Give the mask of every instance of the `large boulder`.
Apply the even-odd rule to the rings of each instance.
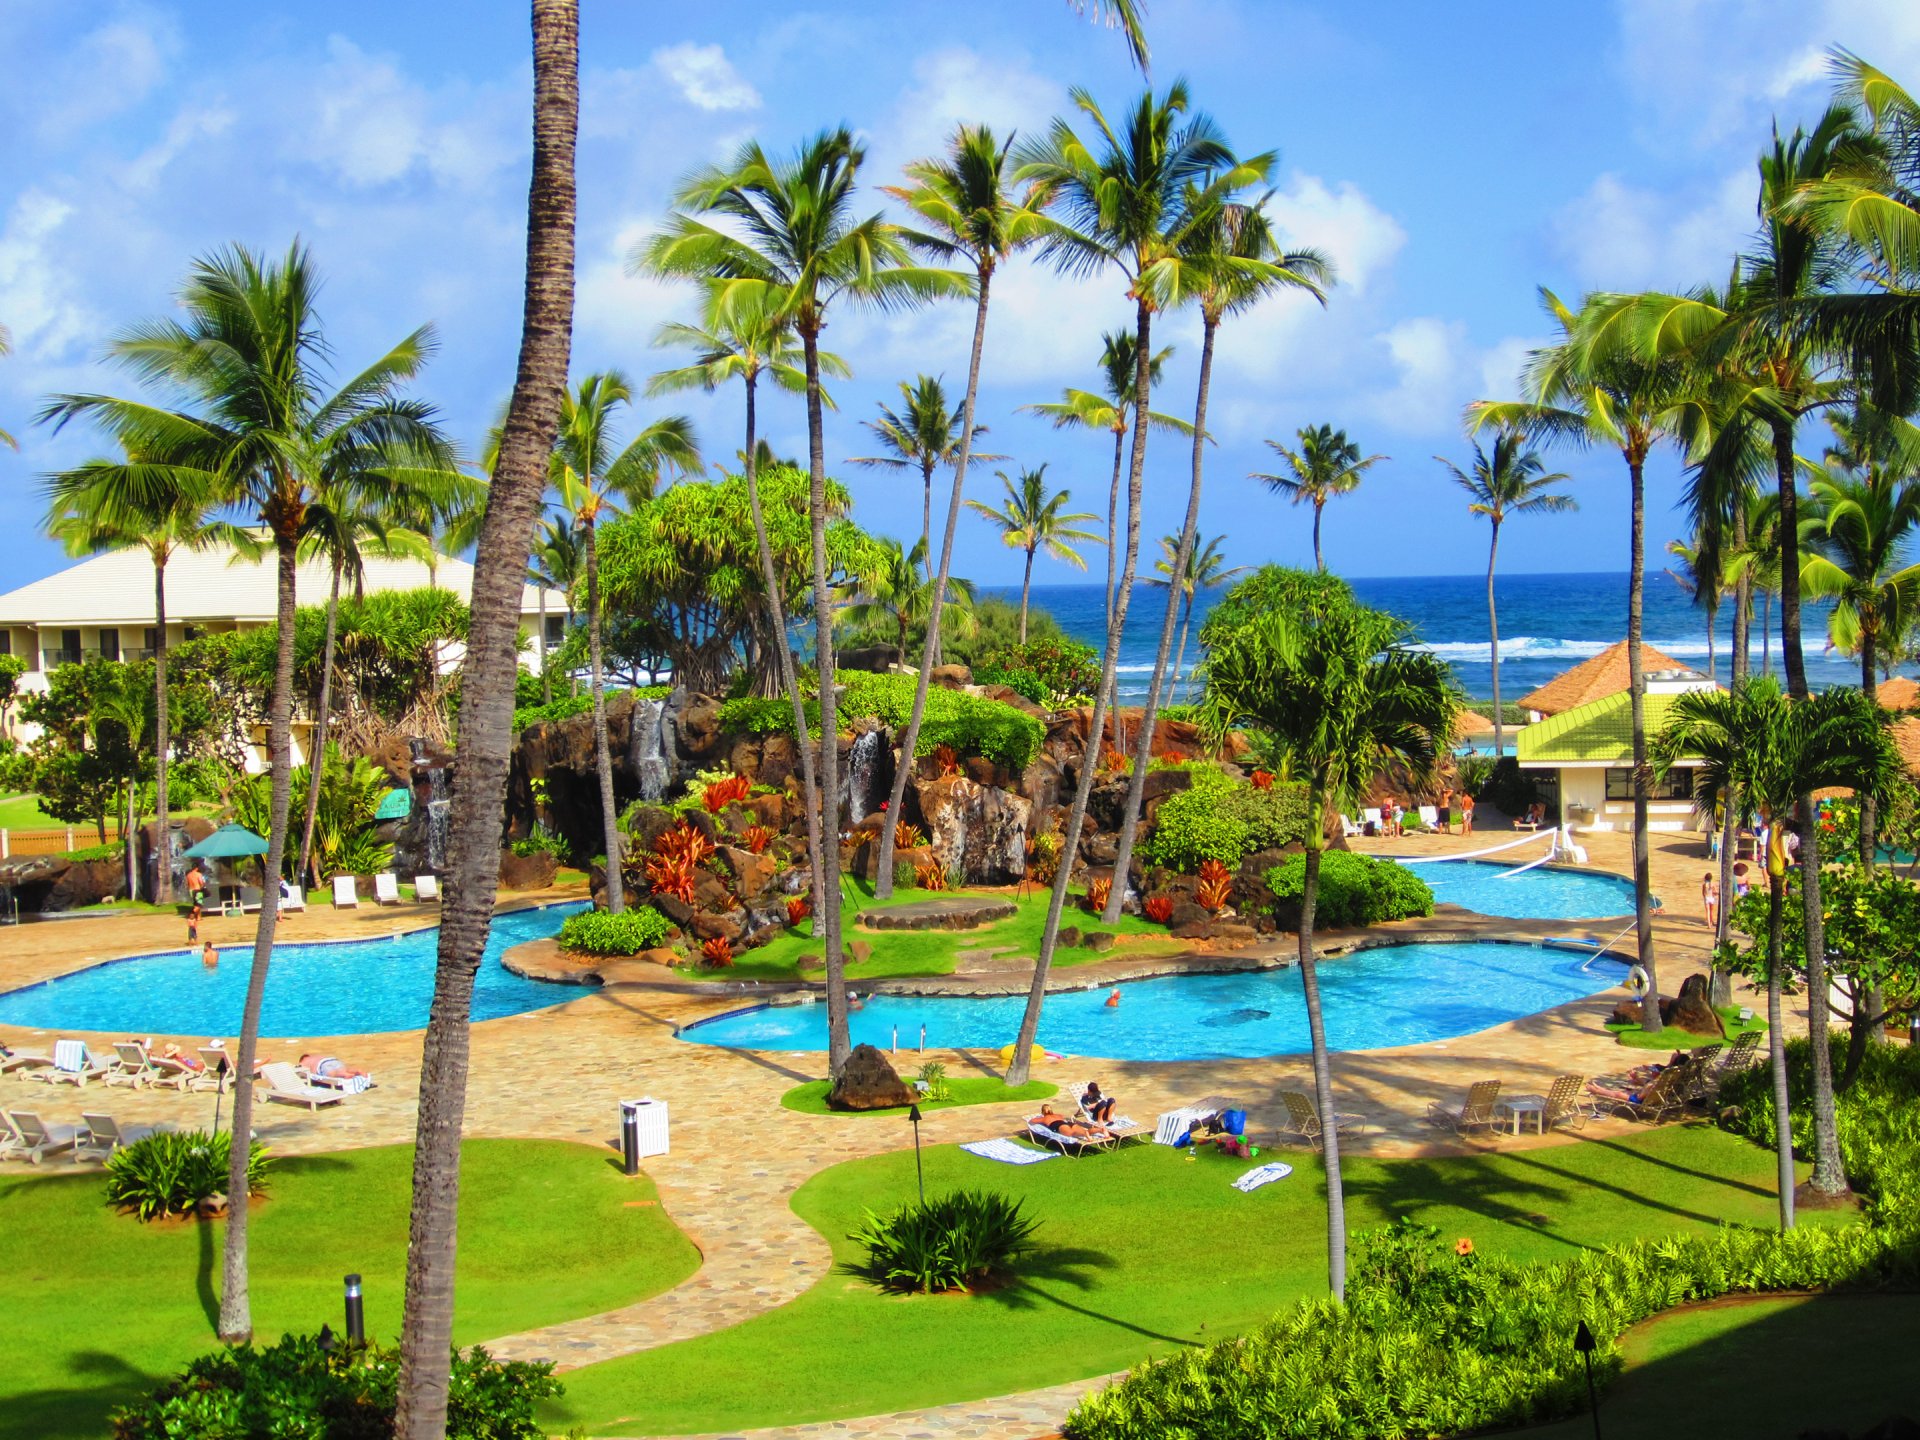
[[[915,779],[914,788],[934,857],[946,872],[960,874],[966,883],[985,884],[1012,883],[1025,874],[1028,826],[1032,811],[1031,801],[996,786],[983,786],[963,775],[934,779]]]
[[[1721,1018],[1710,1002],[1707,977],[1697,973],[1685,978],[1677,995],[1668,1000],[1664,998],[1661,1005],[1663,1019],[1668,1025],[1706,1036],[1724,1038],[1725,1030]]]
[[[184,877],[193,862],[185,857],[184,851],[209,836],[216,827],[212,821],[200,816],[175,816],[170,823],[167,847],[174,898],[185,900]],[[138,830],[139,869],[146,897],[150,899],[157,894],[156,882],[162,862],[159,821],[145,822]]]
[[[929,676],[931,685],[945,689],[960,690],[972,684],[972,675],[969,667],[963,664],[944,664],[933,667]]]
[[[522,856],[508,848],[501,851],[499,874],[500,889],[515,891],[544,889],[552,886],[557,870],[557,862],[552,854],[543,852]]]
[[[744,903],[765,898],[772,890],[778,869],[778,862],[772,854],[764,852],[758,853],[724,844],[719,851],[732,871],[734,893]]]
[[[887,645],[849,648],[838,651],[835,659],[840,670],[889,674],[902,663],[902,653],[899,647]]]
[[[914,1102],[915,1096],[893,1068],[884,1054],[872,1045],[862,1044],[854,1047],[827,1097],[829,1107],[840,1110],[865,1111],[904,1107]]]
[[[120,855],[100,860],[75,862],[62,855],[17,857],[0,863],[0,889],[11,891],[21,913],[51,913],[79,909],[126,895],[125,864]]]

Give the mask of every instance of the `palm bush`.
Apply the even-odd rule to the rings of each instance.
[[[911,1203],[883,1217],[867,1210],[860,1226],[848,1236],[867,1250],[865,1261],[849,1267],[853,1273],[883,1289],[912,1293],[933,1293],[972,1288],[1009,1274],[1019,1259],[1033,1249],[1032,1236],[1039,1222],[1024,1214],[1022,1201],[994,1192],[959,1190],[924,1201]]]
[[[106,1160],[107,1201],[145,1221],[190,1213],[202,1200],[227,1191],[232,1138],[228,1132],[156,1132],[117,1150]],[[264,1146],[253,1142],[248,1165],[249,1195],[264,1194],[268,1160]]]

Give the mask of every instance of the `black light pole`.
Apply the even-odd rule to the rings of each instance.
[[[922,1117],[917,1103],[911,1103],[909,1109],[908,1118],[913,1127],[914,1135],[916,1166],[920,1203],[924,1206],[925,1198],[923,1165],[921,1156],[919,1127]]]
[[[347,1343],[357,1346],[365,1345],[362,1281],[361,1274],[346,1274],[344,1281],[345,1317]]]
[[[1596,1340],[1583,1318],[1578,1324],[1574,1341],[1575,1348],[1582,1356],[1585,1368],[1595,1440],[1601,1440],[1601,1433],[1592,1367],[1592,1356],[1596,1346]]]

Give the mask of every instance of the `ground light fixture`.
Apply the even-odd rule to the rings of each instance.
[[[344,1277],[345,1322],[347,1342],[356,1346],[365,1345],[362,1281],[362,1276],[356,1272]]]
[[[1583,1318],[1578,1323],[1574,1339],[1574,1347],[1581,1355],[1584,1362],[1595,1440],[1601,1440],[1601,1432],[1598,1414],[1597,1398],[1592,1369],[1592,1357],[1598,1343]]]
[[[917,1103],[910,1103],[907,1117],[913,1126],[916,1166],[920,1202],[923,1207],[925,1202],[924,1175],[921,1153],[919,1128],[921,1121],[921,1113]]]

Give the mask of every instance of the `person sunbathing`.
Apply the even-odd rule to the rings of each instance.
[[[334,1079],[343,1079],[370,1076],[371,1070],[350,1066],[335,1057],[319,1057],[304,1053],[299,1059],[299,1067],[312,1076]]]
[[[1072,1139],[1112,1139],[1112,1132],[1102,1125],[1058,1114],[1049,1106],[1043,1105],[1041,1114],[1030,1119],[1029,1123],[1051,1131],[1057,1135]]]
[[[1112,1121],[1116,1098],[1110,1095],[1103,1095],[1097,1082],[1089,1082],[1079,1101],[1081,1110],[1092,1120],[1104,1126]]]
[[[194,1071],[201,1071],[205,1069],[205,1064],[200,1058],[183,1051],[176,1045],[170,1044],[156,1057],[172,1063],[183,1069]]]

